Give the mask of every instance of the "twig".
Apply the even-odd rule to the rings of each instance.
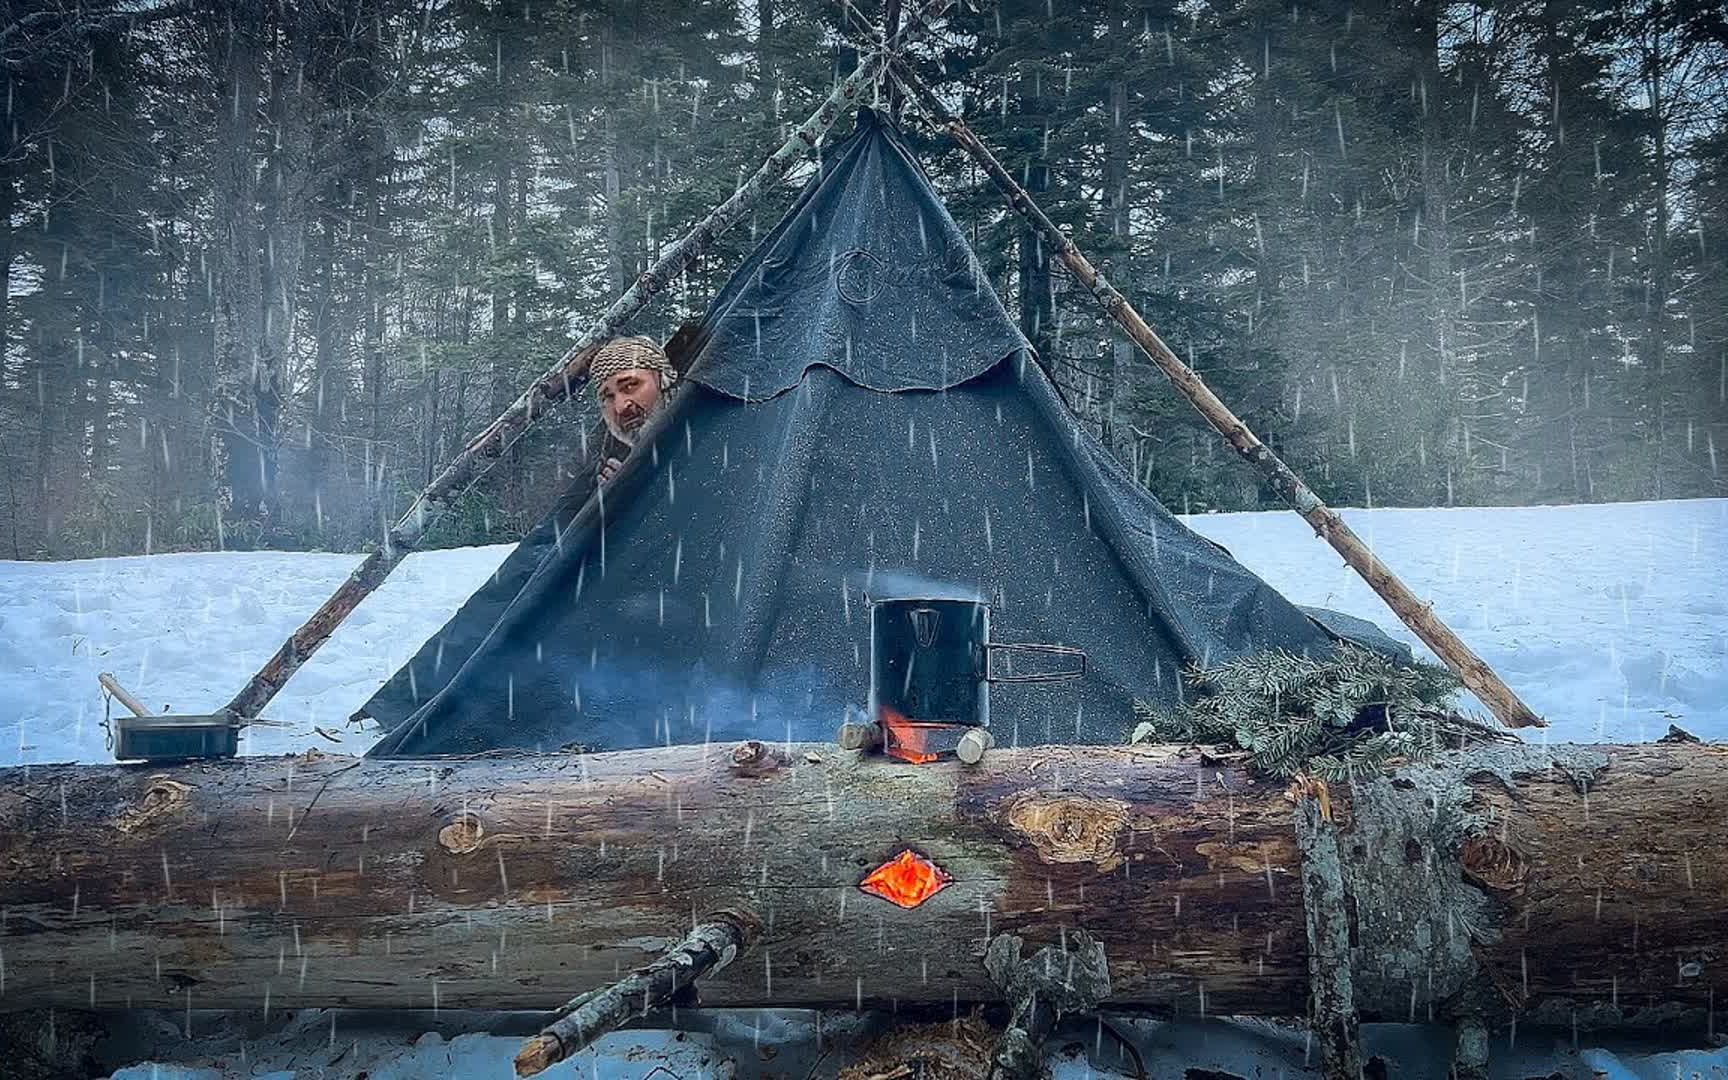
[[[1130,1057],[1135,1069],[1137,1080],[1148,1080],[1149,1076],[1144,1059],[1137,1045],[1132,1041],[1109,1019],[1099,1015],[1098,1020],[1103,1030],[1108,1031]]]
[[[696,927],[689,936],[652,963],[603,988],[581,994],[559,1010],[541,1032],[525,1042],[515,1058],[514,1066],[517,1076],[533,1076],[566,1059],[634,1017],[664,1003],[697,980],[726,966],[751,943],[755,931],[754,922],[728,913]]]

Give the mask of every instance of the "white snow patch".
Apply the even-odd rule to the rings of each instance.
[[[1538,507],[1343,510],[1345,520],[1383,561],[1552,726],[1526,737],[1575,742],[1635,742],[1659,738],[1675,722],[1703,739],[1728,739],[1728,499]],[[1189,516],[1187,524],[1229,548],[1236,558],[1296,603],[1327,607],[1371,620],[1430,659],[1434,658],[1355,572],[1291,512]]]
[[[1544,507],[1345,510],[1344,518],[1551,726],[1533,737],[1561,741],[1641,741],[1661,736],[1672,721],[1706,739],[1728,736],[1728,499]],[[262,552],[158,555],[54,563],[0,562],[0,765],[70,760],[109,761],[97,673],[109,670],[150,707],[187,714],[219,708],[361,561],[356,555]],[[358,754],[377,734],[347,729],[344,721],[444,623],[510,552],[509,544],[414,554],[358,608],[264,712],[288,727],[253,727],[244,736],[245,753],[274,754],[314,747]],[[1330,607],[1374,621],[1403,641],[1422,647],[1352,570],[1295,515],[1284,511],[1190,516],[1186,520],[1295,602]]]

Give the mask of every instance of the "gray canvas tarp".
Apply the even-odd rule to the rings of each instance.
[[[894,596],[967,596],[990,602],[996,640],[1063,644],[1085,650],[1089,672],[1082,680],[998,687],[991,722],[1002,742],[1120,741],[1130,725],[1133,699],[1175,700],[1183,667],[1274,648],[1320,652],[1343,634],[1399,649],[1367,623],[1299,609],[1165,510],[1072,418],[1031,354],[920,167],[892,129],[868,112],[706,313],[690,381],[652,421],[620,476],[597,499],[560,504],[517,548],[494,576],[361,711],[390,729],[373,754],[410,755],[495,749],[616,748],[711,739],[825,739],[866,700],[869,601]]]

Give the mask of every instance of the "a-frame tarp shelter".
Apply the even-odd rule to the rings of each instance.
[[[1269,649],[1326,651],[1342,632],[1388,649],[1402,649],[1363,621],[1296,608],[1210,541],[1187,529],[1136,483],[1063,406],[914,157],[888,123],[868,111],[707,312],[690,382],[656,418],[621,476],[596,499],[568,499],[535,528],[492,578],[361,711],[390,729],[373,754],[467,753],[496,748],[615,748],[712,739],[825,739],[866,698],[869,600],[897,596],[976,596],[991,603],[996,639],[1066,644],[1086,651],[1089,671],[1082,680],[1001,688],[994,723],[1003,742],[1111,742],[1125,737],[1133,699],[1175,700],[1183,668]]]

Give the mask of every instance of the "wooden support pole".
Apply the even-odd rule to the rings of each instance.
[[[1087,288],[1107,313],[1205,418],[1342,557],[1410,628],[1505,725],[1516,728],[1544,725],[1542,720],[1464,642],[1379,559],[1336,512],[1324,504],[1317,494],[1202,382],[1199,376],[1176,356],[1130,304],[1081,253],[1072,240],[1051,221],[978,138],[902,60],[890,63],[891,75],[985,171],[1013,209],[1033,226],[1066,269]]]
[[[815,148],[832,125],[859,104],[882,76],[888,52],[879,50],[864,57],[852,73],[835,85],[821,105],[776,149],[736,191],[668,249],[578,337],[565,354],[455,456],[422,491],[373,552],[276,652],[225,707],[230,714],[244,721],[256,717],[293,674],[367,595],[374,591],[443,516],[451,504],[519,438],[586,382],[588,367],[597,348],[620,330],[754,207],[778,181]],[[919,34],[927,23],[945,11],[952,0],[925,0],[891,43],[897,48]]]
[[[747,948],[754,935],[754,922],[735,915],[723,915],[697,926],[691,934],[657,960],[602,989],[579,996],[563,1007],[541,1032],[525,1042],[514,1061],[517,1076],[533,1076],[570,1057],[601,1036],[665,1003],[706,975],[721,970]]]

